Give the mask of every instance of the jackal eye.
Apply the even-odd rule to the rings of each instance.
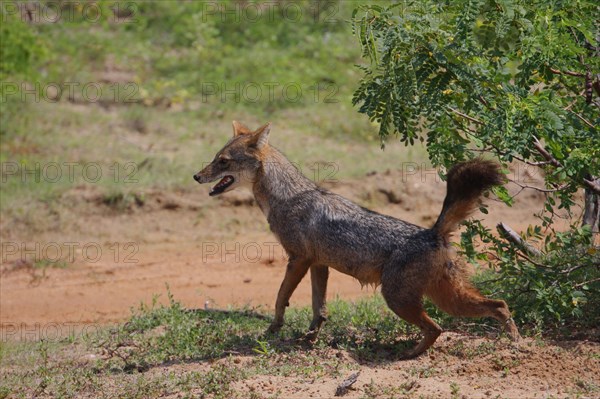
[[[229,159],[223,158],[219,158],[218,163],[219,165],[224,166],[228,165],[229,163]]]

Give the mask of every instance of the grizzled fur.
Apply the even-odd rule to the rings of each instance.
[[[442,309],[453,315],[474,317],[491,316],[502,322],[513,339],[520,337],[504,301],[487,299],[470,285],[465,275],[450,259],[449,235],[477,206],[482,191],[503,182],[498,166],[491,162],[478,159],[456,165],[449,171],[447,195],[440,215],[433,228],[429,229],[366,209],[341,196],[321,188],[304,176],[276,149],[268,144],[270,124],[253,131],[234,121],[234,136],[216,156],[212,163],[193,177],[201,184],[222,179],[210,193],[217,195],[243,185],[251,189],[270,226],[289,256],[286,274],[279,291],[275,307],[275,319],[268,330],[275,332],[283,325],[285,308],[295,288],[310,269],[313,299],[313,317],[308,336],[314,339],[326,317],[325,299],[329,267],[354,277],[363,284],[381,285],[381,291],[388,305],[398,316],[420,327],[424,335],[423,340],[404,357],[418,356],[433,344],[441,332],[441,328],[423,311],[422,298],[426,294]]]

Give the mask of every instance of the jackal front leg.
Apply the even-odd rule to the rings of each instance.
[[[273,333],[279,331],[283,324],[285,309],[289,304],[289,299],[299,283],[306,274],[310,266],[310,262],[305,260],[291,259],[288,263],[285,276],[278,293],[275,308],[275,316],[273,321],[266,332]]]
[[[326,307],[326,293],[329,271],[328,266],[314,265],[310,267],[311,275],[312,297],[313,320],[310,325],[309,330],[306,335],[307,339],[312,341],[316,338],[323,322],[326,321],[327,314]]]

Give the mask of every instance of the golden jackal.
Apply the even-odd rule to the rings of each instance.
[[[490,316],[502,322],[510,337],[516,340],[519,334],[505,301],[485,298],[473,287],[450,258],[449,236],[477,205],[481,192],[503,181],[497,163],[478,159],[458,164],[448,171],[447,192],[440,215],[432,228],[425,228],[363,208],[345,198],[319,187],[299,172],[282,153],[268,143],[270,123],[254,131],[237,122],[233,122],[234,135],[216,155],[213,161],[193,177],[198,183],[207,183],[219,180],[209,193],[212,197],[242,186],[248,187],[253,193],[270,226],[289,256],[289,263],[276,300],[274,320],[269,328],[270,333],[279,330],[283,324],[285,308],[293,292],[309,269],[311,274],[313,318],[307,335],[314,339],[326,317],[325,298],[329,267],[352,276],[364,284],[380,284],[382,294],[391,310],[405,320],[418,326],[424,336],[418,345],[404,355],[405,359],[421,354],[433,344],[443,330],[424,312],[422,298],[425,294],[439,307],[452,315],[475,317]]]

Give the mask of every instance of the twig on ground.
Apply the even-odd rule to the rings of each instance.
[[[360,371],[359,371],[352,374],[348,377],[341,383],[338,386],[335,393],[335,396],[342,396],[346,394],[351,387],[357,380],[360,373]]]

